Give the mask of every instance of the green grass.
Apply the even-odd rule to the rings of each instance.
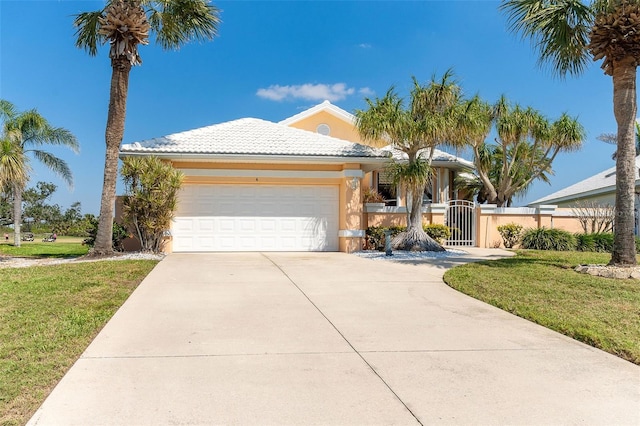
[[[123,261],[105,261],[24,268],[9,268],[0,270],[0,354],[0,425],[24,425],[56,384],[81,354],[95,336],[157,262],[145,260]]]
[[[14,246],[11,239],[9,244],[3,241],[0,245],[0,256],[5,255],[15,257],[38,257],[57,258],[78,257],[87,254],[89,247],[82,245],[82,238],[70,237],[60,237],[54,242],[43,242],[41,237],[32,242],[22,241],[20,247]]]
[[[600,253],[540,251],[519,250],[516,257],[459,266],[446,272],[444,278],[446,283],[457,290],[519,316],[640,365],[640,280],[619,280],[596,277],[575,272],[573,268],[580,264],[606,264],[610,258],[610,254]]]

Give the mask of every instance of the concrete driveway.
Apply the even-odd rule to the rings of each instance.
[[[441,282],[444,269],[456,263],[506,254],[495,250],[476,250],[464,259],[406,264],[371,260],[341,253],[234,253],[169,255],[156,267],[82,355],[30,421],[30,425],[199,425],[222,424],[298,425],[317,424],[354,425],[393,424],[576,424],[603,425],[640,424],[640,367],[580,343],[458,293]]]

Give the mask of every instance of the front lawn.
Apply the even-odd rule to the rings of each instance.
[[[609,254],[597,253],[518,250],[515,257],[492,261],[468,264],[453,268],[445,273],[444,280],[450,286],[473,297],[635,363],[640,365],[640,280],[619,280],[596,277],[575,272],[573,268],[580,264],[606,264],[610,258]]]
[[[0,270],[0,350],[0,424],[4,426],[25,424],[49,393],[104,325],[155,265],[157,261],[141,260],[86,262],[24,268],[9,268]],[[52,248],[58,243],[47,243]]]
[[[87,254],[89,247],[82,244],[82,238],[72,237],[60,237],[54,242],[42,242],[42,237],[36,238],[34,242],[22,241],[20,247],[14,246],[11,239],[9,243],[3,242],[0,246],[0,256],[4,255],[15,257],[39,257],[56,258],[79,257]]]

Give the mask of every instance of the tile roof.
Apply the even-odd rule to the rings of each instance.
[[[464,159],[437,149],[434,149],[434,154],[432,159],[434,163],[450,163],[459,165],[471,169],[475,169],[473,162]],[[389,145],[380,149],[391,153],[394,159],[399,160],[407,160],[408,158],[407,154]],[[420,152],[420,156],[425,159],[428,159],[429,155],[429,149],[425,149]]]
[[[608,169],[556,192],[529,203],[529,205],[550,204],[557,202],[570,201],[581,198],[615,191],[616,177],[616,166]],[[638,174],[638,170],[640,167],[640,155],[635,159],[636,165],[636,185],[640,184]]]
[[[319,134],[255,118],[245,118],[129,144],[122,144],[121,154],[134,153],[198,154],[223,155],[308,156],[383,158],[388,157],[388,153],[374,148]]]

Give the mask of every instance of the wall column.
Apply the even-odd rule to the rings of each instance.
[[[491,247],[492,239],[497,236],[492,235],[492,230],[496,228],[496,224],[497,218],[495,213],[497,208],[497,204],[481,204],[477,209],[476,243],[477,247],[486,248]],[[497,237],[501,239],[498,233]]]
[[[339,225],[339,251],[349,253],[362,249],[365,233],[365,228],[363,220],[362,183],[362,179],[364,175],[363,171],[359,169],[359,165],[355,165],[357,168],[350,168],[348,164],[343,171],[344,177],[340,185],[340,202]]]

